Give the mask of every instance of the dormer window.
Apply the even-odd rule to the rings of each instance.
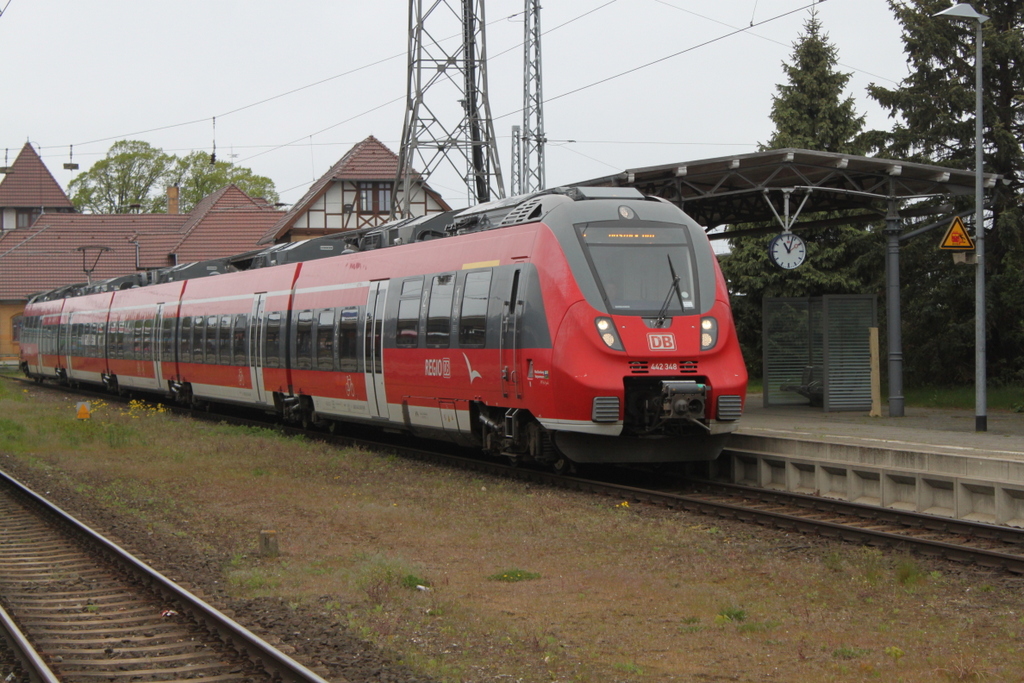
[[[27,228],[34,222],[35,218],[39,215],[39,211],[35,209],[18,209],[16,215],[16,228]]]

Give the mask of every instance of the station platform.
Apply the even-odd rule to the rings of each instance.
[[[760,394],[749,394],[738,432],[731,435],[722,456],[711,465],[711,477],[740,484],[840,499],[853,502],[1001,525],[1024,527],[1024,413],[988,410],[986,432],[975,432],[975,411],[907,407],[904,417],[870,417],[868,412],[824,412],[819,408],[796,405],[765,408]]]
[[[966,410],[906,407],[904,417],[888,417],[888,410],[883,408],[883,417],[870,417],[867,412],[823,412],[821,408],[797,405],[764,407],[761,393],[747,396],[738,434],[890,447],[925,452],[973,454],[979,456],[998,454],[1024,461],[1024,413],[987,410],[987,432],[976,432],[974,408]]]

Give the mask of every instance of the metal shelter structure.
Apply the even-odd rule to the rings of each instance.
[[[949,197],[975,194],[975,172],[912,162],[791,148],[783,149],[632,169],[574,184],[589,186],[631,186],[644,193],[671,201],[711,231],[723,225],[777,221],[781,227],[756,228],[709,234],[711,239],[779,232],[787,224],[795,232],[816,227],[885,221],[887,244],[886,267],[886,297],[889,391],[889,416],[904,416],[899,260],[899,244],[952,219]],[[904,233],[900,222],[905,217],[946,216],[938,222]],[[799,222],[799,215],[837,211],[849,212],[841,218]],[[993,188],[1002,176],[983,173],[983,187]],[[973,209],[960,215],[973,215]]]

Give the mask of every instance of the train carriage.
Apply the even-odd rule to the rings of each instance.
[[[746,389],[746,373],[735,334],[724,280],[704,232],[673,205],[619,188],[574,188],[505,200],[436,218],[399,222],[347,236],[347,253],[173,283],[114,292],[108,302],[106,336],[102,341],[102,300],[91,294],[88,305],[52,295],[30,304],[26,317],[39,327],[38,346],[24,345],[23,364],[29,375],[69,379],[61,369],[60,340],[74,348],[104,349],[105,359],[67,360],[71,380],[97,381],[97,369],[107,386],[160,392],[188,402],[220,401],[253,406],[300,422],[334,426],[352,420],[478,446],[490,453],[565,467],[572,462],[675,462],[715,458],[741,415]],[[277,248],[273,259],[284,259],[290,252]]]

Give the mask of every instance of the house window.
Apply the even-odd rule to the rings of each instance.
[[[379,182],[359,182],[359,213],[365,215],[378,215],[389,214],[391,210],[391,200],[392,184]]]
[[[16,228],[26,228],[30,226],[40,212],[35,209],[18,209],[16,215]]]

